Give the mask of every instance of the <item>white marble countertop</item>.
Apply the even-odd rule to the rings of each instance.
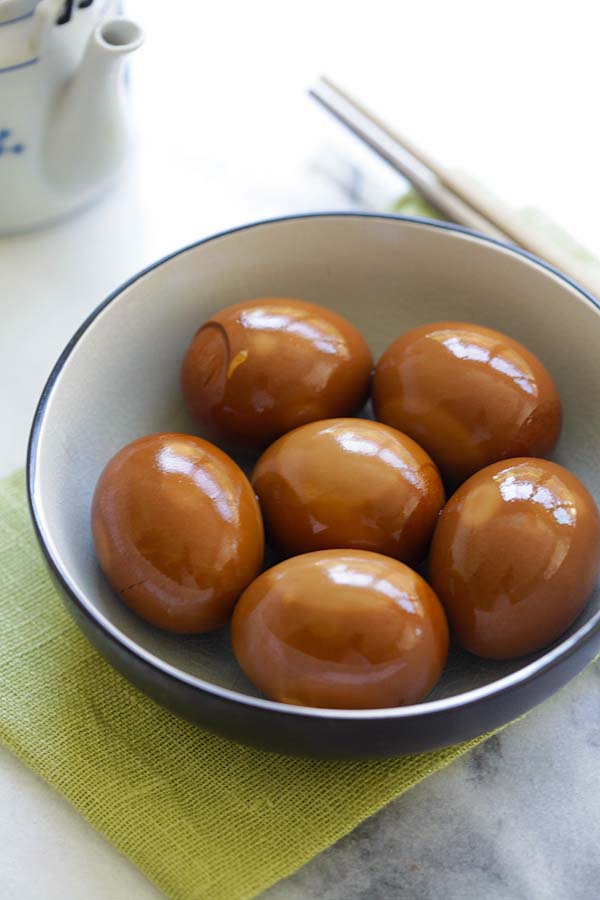
[[[597,117],[585,115],[595,102],[593,29],[582,28],[587,4],[575,2],[559,20],[546,5],[542,15],[508,2],[501,21],[493,21],[494,43],[481,6],[460,1],[449,6],[424,2],[390,20],[390,3],[373,0],[367,23],[363,3],[243,4],[229,1],[206,8],[174,0],[165,21],[162,5],[130,1],[127,8],[147,25],[148,40],[131,67],[138,145],[130,176],[92,211],[50,229],[0,240],[0,407],[3,423],[0,476],[23,464],[29,424],[45,378],[64,344],[93,307],[129,275],[163,254],[217,230],[272,215],[356,206],[356,199],[330,177],[335,153],[367,171],[367,203],[381,209],[403,186],[307,102],[303,92],[318,71],[325,69],[375,98],[385,115],[396,114],[405,130],[436,149],[437,155],[478,175],[515,203],[542,206],[600,254],[596,212],[600,205],[596,168],[600,145]],[[287,880],[267,891],[264,900],[375,900],[399,897],[403,900],[592,900],[599,882],[600,784],[597,774],[600,742],[600,667],[596,665],[512,728],[402,797]],[[151,900],[161,895],[60,797],[4,750],[0,755],[0,898],[13,900]],[[564,157],[578,160],[567,174],[558,164]],[[512,52],[510,71],[505,64],[508,45]],[[426,46],[413,38],[428,33]]]

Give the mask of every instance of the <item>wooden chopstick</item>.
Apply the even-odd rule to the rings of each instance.
[[[573,258],[521,220],[506,206],[480,189],[466,177],[448,170],[409,139],[392,129],[346,91],[327,77],[321,77],[310,93],[314,98],[391,166],[409,180],[424,198],[450,220],[502,241],[515,244],[545,260],[572,278],[600,298],[600,275],[584,262]]]
[[[502,240],[507,240],[507,236],[482,217],[452,192],[443,187],[431,172],[410,154],[402,151],[392,137],[368,116],[323,79],[308,93],[391,166],[411,182],[424,199],[452,221],[457,222],[492,237]]]

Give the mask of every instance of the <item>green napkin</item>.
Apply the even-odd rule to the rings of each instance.
[[[287,758],[239,745],[198,729],[161,708],[129,684],[100,657],[71,621],[46,571],[28,516],[23,474],[19,473],[0,483],[0,739],[71,802],[75,808],[173,900],[245,900],[289,874],[392,799],[482,741],[483,737],[445,750],[387,761],[328,762]]]

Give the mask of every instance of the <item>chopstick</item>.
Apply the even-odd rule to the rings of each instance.
[[[572,278],[600,298],[600,275],[584,262],[575,260],[518,218],[510,209],[480,189],[467,178],[447,169],[409,139],[392,129],[346,91],[327,77],[321,77],[314,88],[309,91],[310,95],[392,167],[410,181],[421,196],[450,220],[501,241],[515,244],[545,260]]]
[[[327,80],[323,79],[309,93],[315,99],[390,165],[411,182],[425,200],[454,222],[465,225],[492,237],[506,241],[506,236],[453,193],[440,184],[433,173],[395,140],[391,134],[343,93]]]

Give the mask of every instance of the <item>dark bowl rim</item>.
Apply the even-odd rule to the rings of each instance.
[[[400,214],[352,211],[326,211],[282,216],[256,221],[215,233],[169,253],[136,273],[101,301],[72,336],[53,367],[41,394],[32,423],[27,450],[26,477],[28,503],[35,532],[48,566],[64,592],[95,628],[99,628],[119,649],[134,657],[136,661],[178,683],[212,695],[219,700],[268,712],[328,720],[408,719],[446,713],[452,710],[467,708],[519,689],[529,682],[533,682],[577,652],[600,630],[600,610],[568,637],[522,668],[480,687],[445,698],[402,707],[350,710],[296,706],[249,695],[226,688],[185,672],[158,657],[125,635],[98,611],[77,588],[53,552],[45,533],[41,515],[36,502],[36,465],[40,434],[49,400],[59,376],[74,348],[99,315],[130,286],[164,264],[190,250],[224,237],[262,226],[307,219],[348,218],[406,222],[414,226],[454,232],[497,247],[530,261],[574,289],[600,313],[600,302],[582,286],[553,266],[531,253],[513,245],[455,224],[423,217]]]

